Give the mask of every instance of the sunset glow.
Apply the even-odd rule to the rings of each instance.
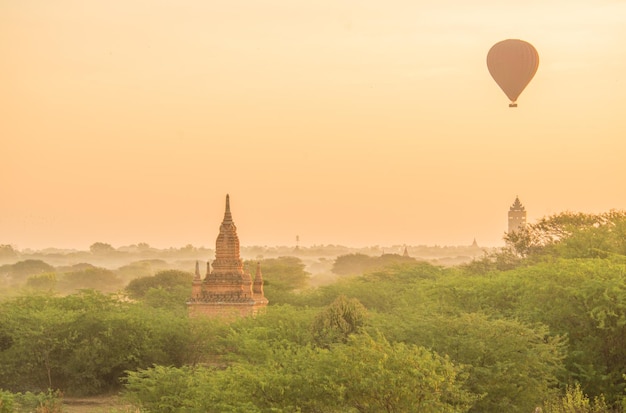
[[[67,247],[84,249],[97,240],[117,246],[145,242],[157,247],[214,244],[227,192],[242,245],[291,245],[299,234],[301,245],[470,245],[474,237],[481,246],[501,246],[509,206],[518,195],[528,212],[528,222],[561,211],[599,212],[626,208],[626,80],[626,3],[619,1],[507,2],[484,0],[471,4],[457,0],[436,2],[351,0],[296,2],[287,0],[210,2],[197,0],[147,1],[28,0],[0,3],[0,186],[0,243],[23,248]],[[532,42],[540,57],[539,70],[514,109],[489,74],[485,61],[490,46],[508,37]]]

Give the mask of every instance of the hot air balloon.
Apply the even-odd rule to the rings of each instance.
[[[519,96],[534,76],[537,70],[539,63],[539,57],[537,51],[530,43],[517,39],[508,39],[499,42],[492,46],[487,55],[487,64],[489,72],[495,81],[504,92],[511,102],[508,107],[517,107],[517,100]]]

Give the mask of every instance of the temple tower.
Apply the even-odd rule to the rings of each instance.
[[[256,301],[260,303],[264,302],[266,305],[268,301],[264,296],[263,284],[263,280],[260,263],[258,261],[257,265],[255,278],[253,284],[253,296]]]
[[[525,208],[521,203],[517,195],[513,204],[510,208],[508,214],[508,232],[510,233],[524,226],[525,226],[527,214]]]
[[[269,301],[264,297],[262,285],[263,281],[260,271],[260,265],[258,265],[253,292],[253,283],[251,275],[243,270],[243,262],[240,256],[240,244],[230,209],[229,195],[227,195],[224,215],[216,242],[215,257],[212,265],[207,261],[207,270],[204,280],[200,279],[198,262],[196,265],[196,275],[192,284],[192,296],[188,304],[190,315],[203,314],[214,316],[243,316],[256,314],[259,309],[266,306]]]
[[[194,299],[198,299],[201,297],[202,293],[202,280],[200,274],[199,266],[199,262],[197,260],[196,262],[195,271],[195,275],[193,280],[192,283],[192,300]]]

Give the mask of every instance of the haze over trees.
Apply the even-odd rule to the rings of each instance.
[[[624,411],[626,381],[623,368],[626,364],[626,214],[614,211],[599,215],[564,213],[548,217],[505,237],[506,247],[460,266],[444,267],[390,253],[389,261],[357,272],[351,264],[379,261],[350,252],[333,260],[333,268],[351,268],[333,282],[316,288],[309,287],[312,279],[301,259],[293,256],[246,261],[251,270],[260,261],[270,304],[265,314],[232,322],[188,317],[184,302],[190,293],[191,273],[171,268],[148,274],[143,265],[125,267],[125,278],[116,271],[85,264],[60,267],[37,261],[0,266],[5,282],[22,286],[0,300],[0,388],[7,400],[19,392],[58,389],[68,396],[122,391],[135,405],[152,412],[360,412],[421,411],[454,412],[532,412],[540,406],[544,413],[615,413]],[[78,290],[60,286],[70,273],[80,285],[93,274],[94,287]],[[96,284],[112,274],[111,283],[131,278],[111,294]],[[138,277],[127,276],[136,267]]]

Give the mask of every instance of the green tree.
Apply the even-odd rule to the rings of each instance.
[[[331,271],[335,274],[342,275],[359,275],[364,273],[372,268],[373,257],[363,254],[355,253],[353,254],[342,255],[336,258]]]
[[[190,296],[190,289],[189,285],[181,285],[170,288],[159,287],[155,288],[150,288],[141,300],[142,300],[145,305],[155,308],[159,308],[170,311],[176,312],[182,316],[186,316],[188,311],[186,304]]]
[[[119,380],[127,371],[146,367],[156,363],[179,366],[189,360],[187,352],[191,348],[189,319],[171,311],[165,311],[123,301],[114,296],[107,296],[92,290],[85,290],[80,293],[61,297],[49,295],[30,295],[18,297],[0,303],[0,336],[5,344],[0,352],[0,388],[6,388],[13,391],[58,389],[75,394],[91,394],[114,390],[120,386]]]
[[[611,258],[579,259],[550,258],[535,264],[522,266],[510,271],[493,271],[483,275],[475,274],[464,276],[462,271],[453,269],[447,270],[448,275],[439,279],[436,283],[425,283],[407,292],[415,295],[419,300],[404,296],[398,298],[407,300],[407,307],[403,314],[406,326],[411,326],[405,314],[427,314],[436,313],[458,315],[465,313],[481,313],[493,318],[516,319],[530,326],[541,324],[547,327],[551,337],[567,337],[567,347],[562,364],[565,369],[556,376],[563,388],[567,383],[579,382],[591,398],[604,394],[608,403],[612,405],[619,402],[625,385],[620,366],[626,365],[626,322],[624,264]],[[386,321],[387,333],[392,329],[394,339],[405,340],[399,314],[396,321]],[[380,321],[372,320],[377,327]],[[417,326],[411,331],[420,331]]]
[[[367,310],[356,298],[349,299],[345,296],[341,295],[331,304],[317,315],[312,324],[313,339],[316,344],[323,347],[328,347],[334,343],[346,343],[350,335],[358,333],[365,325],[367,317]]]
[[[562,380],[563,384],[579,382],[592,399],[604,394],[610,404],[619,403],[626,384],[622,376],[623,371],[619,366],[626,365],[626,291],[625,266],[610,259],[558,259],[500,274],[494,274],[488,279],[474,281],[472,297],[466,294],[460,294],[457,287],[457,301],[462,302],[475,302],[476,307],[489,312],[495,312],[531,323],[541,323],[547,326],[553,335],[562,335],[568,337],[568,351],[563,363],[567,370]]]
[[[246,261],[244,264],[245,270],[255,277],[258,262],[263,275],[265,296],[269,299],[270,305],[275,305],[288,302],[293,295],[302,291],[308,286],[310,275],[305,269],[304,263],[298,257],[279,257],[257,261]]]
[[[57,283],[57,274],[53,272],[51,273],[46,273],[32,276],[28,277],[26,283],[26,287],[36,290],[43,291],[52,291],[56,289]]]
[[[299,290],[307,287],[310,274],[306,272],[304,263],[298,257],[279,257],[275,258],[265,259],[260,262],[262,272],[265,283],[273,289],[288,290]],[[256,261],[246,261],[247,270],[254,276],[256,269]]]
[[[57,352],[68,347],[71,344],[60,335],[60,331],[64,330],[73,317],[73,313],[57,307],[51,304],[57,300],[49,295],[30,295],[3,302],[0,311],[3,316],[0,326],[3,336],[8,336],[11,346],[0,353],[0,363],[3,367],[0,371],[0,387],[15,391],[32,388],[42,390],[59,387],[59,372],[63,367],[63,362],[56,357]]]
[[[33,393],[29,392],[23,393],[13,393],[6,391],[0,390],[0,413],[25,413],[29,412],[44,413],[60,413],[63,411],[62,406],[62,395],[57,390],[56,392],[49,390],[47,392]]]
[[[58,282],[58,288],[63,292],[69,293],[84,289],[93,289],[104,292],[113,292],[122,288],[122,280],[112,271],[104,268],[92,267],[82,270],[64,273],[60,278]]]
[[[127,283],[130,281],[138,278],[154,276],[158,268],[162,268],[159,266],[155,268],[149,260],[142,260],[140,261],[136,261],[126,265],[119,267],[115,272],[118,276]],[[166,266],[165,261],[162,265]]]
[[[181,288],[187,291],[183,304],[191,293],[191,286],[193,279],[193,274],[184,271],[176,270],[166,270],[157,272],[154,276],[141,277],[133,280],[126,286],[126,290],[132,298],[140,299],[145,297],[151,289],[162,289],[168,292],[180,291]]]
[[[254,364],[241,361],[225,369],[199,368],[168,368],[160,366],[129,373],[126,388],[128,397],[142,407],[152,411],[179,412],[324,412],[334,413],[427,411],[432,412],[465,412],[477,398],[463,389],[463,374],[450,361],[423,348],[402,344],[392,344],[380,337],[374,340],[368,336],[354,335],[347,344],[339,345],[332,350],[274,342],[270,347],[269,356]]]
[[[458,315],[436,314],[431,307],[429,311],[417,311],[413,308],[399,309],[395,318],[382,316],[372,321],[375,328],[386,329],[394,340],[426,347],[439,354],[448,356],[454,364],[466,366],[469,376],[465,385],[475,395],[485,395],[472,407],[471,412],[517,412],[524,413],[532,410],[547,398],[563,373],[563,359],[566,354],[566,343],[563,338],[551,336],[547,327],[539,325],[530,326],[515,320],[502,318],[493,320],[482,314],[466,313]]]
[[[200,395],[199,391],[203,382],[213,384],[215,380],[215,376],[208,374],[209,370],[199,369],[192,369],[188,367],[177,368],[156,365],[150,368],[129,371],[125,381],[125,398],[149,412],[161,412],[165,413],[186,412],[192,413],[201,412],[202,400],[211,399],[211,393]],[[204,410],[205,413],[212,410]]]
[[[232,361],[247,360],[264,360],[272,344],[276,342],[282,343],[287,342],[299,346],[305,346],[310,345],[313,339],[313,332],[311,326],[315,317],[319,314],[319,309],[307,307],[297,307],[288,305],[269,306],[265,312],[254,317],[241,318],[229,324],[228,334],[223,336],[221,341],[225,353],[236,358],[228,358]]]
[[[612,254],[626,255],[626,211],[611,211],[606,213],[592,214],[565,212],[546,217],[533,224],[529,224],[518,230],[506,234],[504,238],[509,248],[521,257],[529,257],[547,255],[551,254],[571,258],[584,258],[601,257]]]
[[[406,412],[410,411],[437,412],[467,412],[475,404],[479,397],[464,390],[465,374],[448,359],[422,347],[400,343],[390,343],[382,337],[373,339],[365,335],[353,335],[347,345],[333,348],[331,362],[334,367],[335,383],[340,385],[343,390],[343,396],[346,405],[358,412]]]
[[[443,269],[424,262],[412,262],[414,263],[395,264],[380,270],[368,273],[358,277],[345,277],[330,285],[320,287],[305,294],[302,294],[291,302],[311,306],[328,305],[340,295],[344,295],[357,298],[368,310],[382,312],[392,312],[397,306],[405,304],[406,300],[414,300],[420,293],[416,286],[426,280],[436,280],[444,275]]]
[[[543,407],[542,413],[610,413],[614,411],[608,407],[603,397],[596,397],[592,402],[582,391],[579,382],[574,386],[567,386],[566,389],[565,395],[556,397],[546,402]]]
[[[39,275],[45,273],[50,273],[55,271],[54,267],[41,260],[33,259],[27,259],[11,265],[6,265],[2,266],[2,272],[11,279],[14,284],[22,284],[30,276]]]

